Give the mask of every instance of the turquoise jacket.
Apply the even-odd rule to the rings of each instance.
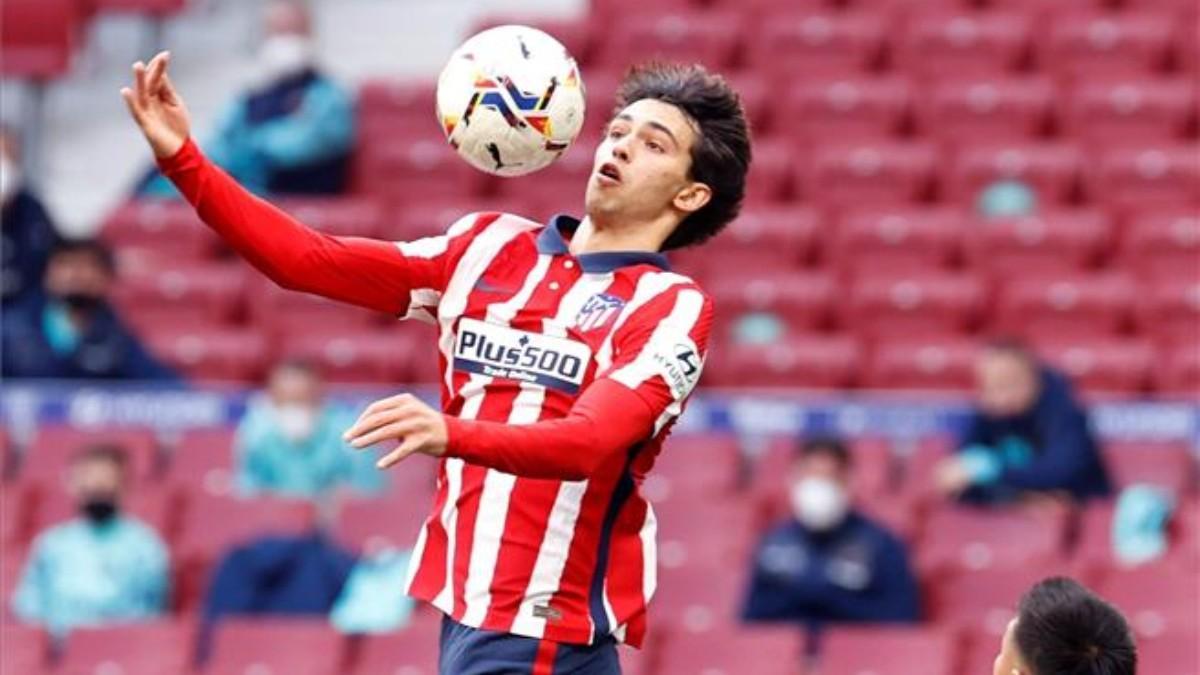
[[[12,601],[12,610],[22,621],[43,626],[54,635],[61,636],[74,627],[140,620],[156,617],[165,611],[169,587],[169,560],[166,547],[153,529],[131,517],[120,515],[104,525],[95,525],[83,519],[76,519],[48,529],[36,539]]]

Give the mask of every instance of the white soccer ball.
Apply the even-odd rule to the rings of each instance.
[[[582,128],[585,110],[585,92],[576,62],[563,45],[546,33],[528,26],[508,25],[486,30],[470,38],[455,51],[439,77],[437,92],[437,114],[448,141],[464,159],[480,170],[496,175],[513,176],[527,174],[548,166],[566,151]]]

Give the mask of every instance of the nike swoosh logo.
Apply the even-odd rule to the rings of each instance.
[[[513,290],[493,285],[481,277],[474,285],[474,289],[483,292],[501,294],[511,294]]]

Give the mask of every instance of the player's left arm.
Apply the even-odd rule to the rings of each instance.
[[[385,440],[401,440],[401,445],[379,461],[380,468],[388,468],[414,453],[453,457],[522,477],[582,481],[594,473],[606,460],[655,435],[682,411],[683,403],[699,378],[712,321],[712,304],[698,289],[688,288],[662,295],[639,310],[614,336],[614,363],[584,391],[564,418],[517,426],[496,422],[464,420],[442,414],[407,393],[371,404],[345,435],[354,447],[363,448]]]

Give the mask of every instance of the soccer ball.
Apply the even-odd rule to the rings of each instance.
[[[507,25],[486,30],[470,38],[455,51],[439,77],[437,89],[437,115],[448,141],[463,158],[480,170],[502,176],[515,176],[531,173],[549,165],[565,152],[577,136],[583,124],[585,108],[584,88],[576,62],[561,43],[542,31],[525,26]]]

